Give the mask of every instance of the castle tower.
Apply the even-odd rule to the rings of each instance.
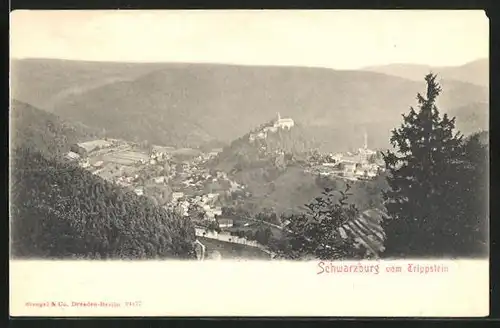
[[[281,113],[277,112],[277,120],[280,121],[281,119],[280,114]]]

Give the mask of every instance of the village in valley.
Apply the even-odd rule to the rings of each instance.
[[[196,225],[196,235],[208,242],[210,238],[257,247],[264,251],[265,247],[256,242],[233,232],[240,232],[239,228],[249,228],[257,223],[254,218],[239,217],[226,211],[236,202],[244,200],[249,194],[244,185],[232,180],[226,172],[215,170],[208,164],[222,152],[221,148],[204,151],[198,149],[184,148],[177,149],[173,147],[155,145],[151,146],[115,139],[106,138],[74,144],[66,156],[67,161],[77,162],[79,166],[108,181],[125,188],[138,195],[147,197],[166,210],[176,212],[183,217],[190,218]],[[309,151],[307,163],[302,163],[303,171],[309,174],[335,179],[341,179],[353,181],[373,179],[384,171],[382,159],[377,152],[369,149],[367,145],[367,135],[365,134],[365,145],[356,152],[322,154],[317,151]],[[280,131],[293,129],[294,121],[290,118],[281,118],[278,112],[277,118],[268,126],[249,134],[248,142],[252,143],[259,139],[265,139],[268,135]],[[279,231],[283,227],[267,223],[271,228]]]
[[[66,156],[68,160],[77,162],[82,167],[106,180],[126,188],[140,196],[146,196],[152,199],[155,203],[168,209],[174,209],[184,216],[188,216],[188,210],[193,206],[197,206],[204,210],[206,220],[210,220],[221,214],[221,206],[216,206],[218,193],[213,190],[221,192],[222,188],[227,194],[237,190],[239,186],[235,183],[227,179],[227,175],[221,172],[217,172],[212,175],[204,166],[205,162],[217,154],[220,149],[205,153],[190,148],[176,149],[172,147],[154,146],[149,147],[116,139],[106,139],[104,140],[96,140],[76,144]]]
[[[322,176],[332,176],[352,181],[373,179],[385,171],[383,159],[379,152],[369,149],[367,143],[367,136],[365,132],[364,140],[365,139],[364,147],[357,150],[357,152],[351,152],[331,154],[321,155],[323,154],[316,154],[310,164],[306,171],[316,173]]]

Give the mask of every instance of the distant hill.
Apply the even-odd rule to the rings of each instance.
[[[131,81],[139,76],[158,69],[158,64],[138,64],[103,62],[79,61],[52,59],[13,59],[11,63],[11,88],[12,98],[25,102],[42,109],[50,109],[59,101],[71,95],[80,94],[99,87],[121,81]]]
[[[489,130],[489,104],[484,102],[480,102],[478,103],[472,103],[462,106],[455,108],[449,112],[450,115],[456,117],[456,126],[463,134],[469,135],[479,131],[484,131]]]
[[[11,132],[12,148],[21,147],[30,148],[39,152],[46,156],[60,155],[61,153],[69,151],[71,145],[75,143],[84,141],[101,136],[101,132],[78,123],[70,123],[58,117],[57,115],[41,110],[30,105],[13,99],[11,106],[10,112],[11,120]]]
[[[363,131],[368,130],[370,147],[375,148],[387,147],[390,130],[400,123],[402,114],[415,104],[416,93],[425,91],[424,73],[418,82],[378,73],[362,71],[342,71],[329,69],[296,67],[260,67],[202,64],[137,64],[85,63],[51,60],[16,61],[13,73],[13,94],[33,104],[43,104],[43,110],[51,111],[66,119],[103,129],[111,136],[138,141],[147,140],[152,143],[185,147],[196,147],[209,143],[230,143],[279,112],[302,123],[324,150],[339,151],[360,147]],[[443,80],[443,92],[439,105],[447,111],[474,103],[488,102],[488,88],[454,80]]]
[[[194,257],[193,243],[195,239],[194,228],[189,220],[177,217],[154,205],[146,198],[124,190],[76,166],[46,158],[39,152],[25,148],[20,148],[12,154],[11,207],[12,227],[11,231],[12,255],[20,258],[82,259],[185,259]]]
[[[404,64],[393,64],[378,66],[367,67],[363,70],[374,72],[382,73],[417,81],[421,80],[423,76],[431,71],[438,74],[445,80],[453,80],[471,83],[481,86],[488,87],[489,85],[489,63],[488,59],[480,59],[455,67],[433,67],[426,65]]]

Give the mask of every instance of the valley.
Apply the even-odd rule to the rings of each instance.
[[[383,152],[390,147],[390,130],[398,125],[401,113],[407,111],[423,83],[402,77],[401,73],[389,75],[387,70],[346,71],[297,67],[243,67],[228,65],[191,64],[141,64],[93,63],[46,60],[18,60],[14,64],[12,123],[14,128],[12,148],[29,161],[33,160],[32,150],[47,159],[52,174],[57,174],[58,162],[65,167],[64,172],[79,172],[90,185],[105,185],[102,190],[118,190],[145,209],[140,215],[146,222],[146,229],[131,242],[120,218],[126,218],[121,200],[117,202],[116,222],[108,223],[106,204],[116,202],[114,194],[99,195],[100,187],[89,187],[89,207],[82,210],[76,198],[80,191],[66,190],[71,210],[79,220],[86,223],[85,213],[93,213],[92,197],[97,197],[99,218],[108,225],[118,224],[120,228],[97,232],[105,235],[114,230],[111,240],[92,254],[111,247],[113,254],[132,254],[138,246],[140,256],[195,256],[203,260],[228,259],[272,259],[288,233],[289,216],[305,214],[305,206],[322,195],[325,190],[341,191],[350,188],[348,203],[359,209],[359,215],[340,228],[343,238],[354,238],[359,248],[375,258],[383,251],[385,235],[382,226],[386,216],[382,194],[388,187]],[[488,129],[488,89],[481,83],[444,79],[443,83],[444,95],[440,101],[445,113],[457,116],[457,127],[467,135]],[[64,217],[64,207],[53,201],[62,195],[54,194],[44,201],[43,211]],[[155,225],[163,220],[177,232],[159,236]],[[136,242],[152,236],[155,241],[146,247]],[[127,240],[128,251],[110,241]],[[41,179],[50,185],[52,177],[36,176],[33,181]],[[334,202],[341,200],[340,193],[330,200]]]
[[[366,144],[355,153],[324,154],[307,148],[298,149],[294,146],[297,139],[294,135],[285,137],[295,129],[293,119],[279,117],[272,122],[273,128],[260,127],[242,140],[237,140],[224,149],[212,149],[205,152],[195,149],[143,144],[117,139],[103,139],[74,144],[65,156],[66,160],[97,176],[141,197],[145,197],[161,208],[193,222],[198,229],[203,229],[209,234],[197,235],[205,240],[209,237],[222,245],[239,248],[260,247],[264,249],[271,239],[280,239],[284,225],[282,218],[285,214],[300,213],[302,206],[319,195],[327,187],[339,188],[347,183],[353,184],[353,203],[363,211],[382,206],[380,201],[374,201],[374,197],[382,186],[376,179],[384,172],[383,163],[375,151],[368,149]],[[243,161],[238,157],[244,144],[247,157]],[[221,169],[223,162],[235,164],[232,168]],[[268,234],[264,239],[257,235],[263,231]],[[252,181],[247,181],[245,175],[253,174]],[[358,238],[365,238],[363,233],[358,229]],[[289,187],[295,183],[297,188]],[[257,141],[254,136],[260,136]],[[248,157],[253,154],[258,157]]]

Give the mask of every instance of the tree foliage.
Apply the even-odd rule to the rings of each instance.
[[[258,228],[253,237],[257,242],[263,245],[268,245],[270,241],[273,236],[273,234],[271,230],[268,226],[262,226]]]
[[[336,191],[327,188],[323,191],[322,196],[317,197],[311,202],[305,206],[307,210],[303,214],[289,216],[284,237],[277,247],[278,256],[290,259],[303,259],[311,257],[327,260],[348,259],[363,257],[364,251],[358,248],[355,241],[351,236],[343,235],[341,231],[346,223],[356,218],[359,214],[359,212],[355,205],[347,203],[350,188],[347,184],[345,191]],[[335,193],[340,193],[340,199]]]
[[[475,228],[473,222],[480,220],[474,213],[478,206],[468,199],[475,194],[476,185],[471,181],[478,174],[475,159],[470,157],[470,147],[474,148],[470,141],[465,143],[461,134],[455,130],[455,118],[449,118],[447,114],[441,115],[435,103],[442,90],[436,79],[436,75],[428,74],[425,78],[427,85],[426,96],[417,94],[418,111],[411,107],[409,113],[403,115],[403,122],[400,128],[394,129],[390,141],[395,150],[383,154],[388,171],[387,180],[390,188],[384,193],[385,205],[392,220],[388,221],[385,227],[387,236],[386,252],[388,256],[420,257],[425,256],[452,256],[472,251],[476,243],[469,238]]]
[[[71,146],[79,142],[98,138],[104,135],[97,130],[75,123],[70,123],[62,119],[55,115],[36,108],[24,103],[14,100],[11,107],[12,139],[12,144],[13,148],[20,147],[35,149],[46,157],[60,157],[70,150]]]
[[[76,166],[43,157],[40,153],[27,149],[18,149],[13,152],[13,166],[11,183],[12,253],[14,257],[43,258],[82,258],[99,259],[127,258],[131,259],[170,258],[193,258],[194,228],[189,220],[179,218],[159,207],[155,206],[145,197],[140,197],[131,192],[126,191]]]

